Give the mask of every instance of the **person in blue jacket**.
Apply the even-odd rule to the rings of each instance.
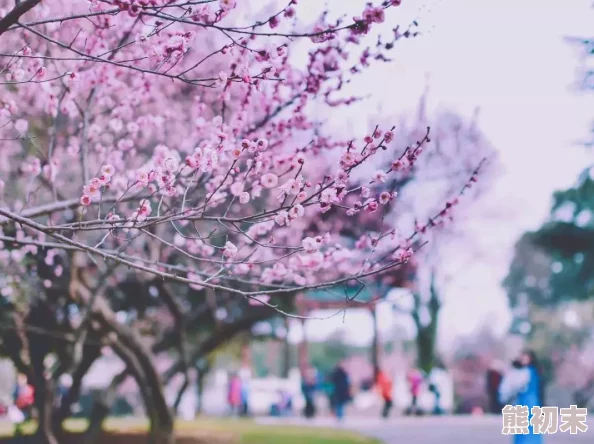
[[[506,405],[506,404],[527,406],[530,413],[528,418],[532,417],[531,411],[534,406],[543,406],[544,402],[544,384],[541,367],[535,354],[531,351],[524,351],[518,360],[514,361],[514,368],[505,375],[501,384],[499,391],[499,397],[501,404]],[[535,434],[531,425],[528,429],[528,434],[517,434],[513,435],[513,444],[542,444],[542,434]]]
[[[331,379],[333,387],[333,404],[335,416],[341,421],[344,417],[344,411],[347,404],[352,400],[349,376],[344,368],[342,361],[335,368],[331,376]]]

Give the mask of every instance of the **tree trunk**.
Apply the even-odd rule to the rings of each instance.
[[[55,386],[51,378],[42,374],[37,378],[44,381],[40,384],[38,384],[38,390],[35,394],[38,411],[38,426],[36,443],[44,444],[59,444],[54,432],[54,424],[52,420],[52,414],[54,410],[54,392]]]
[[[85,347],[85,348],[82,360],[72,374],[72,385],[62,399],[58,410],[54,415],[54,429],[57,433],[62,431],[62,424],[64,420],[68,418],[71,414],[73,404],[79,400],[82,386],[82,381],[84,377],[88,372],[92,365],[100,355],[100,347],[90,347]]]
[[[58,444],[53,427],[52,415],[54,410],[54,405],[55,387],[53,379],[53,372],[46,370],[45,365],[46,358],[51,349],[50,337],[31,334],[28,338],[30,358],[33,380],[28,383],[32,383],[35,389],[34,400],[38,416],[38,428],[36,434],[36,442],[43,444]],[[52,314],[49,310],[48,306],[38,304],[31,307],[27,321],[28,324],[39,325],[37,323],[40,319],[51,318]]]
[[[291,365],[291,346],[289,340],[288,329],[289,331],[289,325],[288,318],[284,317],[284,325],[286,333],[283,339],[282,344],[282,353],[283,351],[282,363],[281,376],[288,379]]]
[[[420,369],[421,369],[427,373],[430,372],[434,364],[434,357],[435,339],[431,328],[429,326],[423,327],[418,331],[416,339],[417,347],[417,363]]]
[[[126,368],[124,371],[115,376],[107,389],[98,394],[98,395],[94,401],[89,420],[89,425],[84,435],[83,440],[83,444],[94,444],[100,437],[103,423],[107,417],[117,397],[117,390],[121,383],[125,380],[129,373]]]
[[[116,324],[119,341],[113,345],[114,350],[126,363],[129,370],[136,380],[144,400],[146,408],[146,412],[150,422],[149,444],[169,444],[175,442],[173,431],[174,421],[172,411],[167,404],[159,376],[151,358],[141,343],[134,338],[133,332],[120,324]]]
[[[118,322],[114,313],[103,294],[98,293],[95,297],[91,316],[107,330],[116,335],[111,345],[113,349],[126,364],[127,368],[136,380],[144,401],[150,422],[149,444],[169,444],[174,442],[173,426],[174,422],[172,412],[167,405],[160,377],[155,367],[150,353],[143,345],[136,331],[129,327]],[[87,287],[79,283],[76,289],[87,304],[93,295]]]
[[[309,355],[308,344],[305,326],[305,319],[301,320],[303,334],[302,339],[298,346],[298,357],[299,367],[302,377],[304,376],[306,372],[310,365],[309,360]]]
[[[179,407],[184,394],[189,386],[189,376],[187,370],[184,374],[184,379],[182,385],[179,390],[176,396],[173,406],[173,411],[176,416],[178,415]]]
[[[376,306],[372,305],[370,308],[370,312],[372,317],[373,325],[373,331],[371,351],[371,359],[372,365],[374,369],[379,367],[380,361],[379,332],[377,318]]]
[[[428,374],[434,366],[438,319],[441,308],[441,304],[435,281],[436,276],[434,271],[431,276],[430,293],[430,297],[427,306],[429,317],[429,322],[425,325],[420,321],[421,298],[419,294],[415,294],[415,309],[413,313],[413,319],[415,322],[417,329],[416,343],[417,347],[417,362],[419,367]]]

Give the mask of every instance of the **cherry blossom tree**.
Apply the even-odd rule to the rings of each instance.
[[[135,377],[145,403],[153,442],[173,442],[173,420],[162,391],[160,377],[137,327],[117,321],[117,304],[139,310],[135,298],[158,299],[174,317],[181,357],[184,353],[184,314],[193,292],[228,301],[232,297],[290,317],[282,302],[301,291],[365,284],[373,276],[393,270],[410,259],[424,231],[418,228],[397,237],[392,228],[375,234],[374,242],[352,251],[331,223],[335,220],[347,225],[350,218],[392,204],[394,193],[385,186],[397,171],[410,169],[431,145],[430,128],[400,151],[392,125],[346,140],[325,133],[323,125],[309,116],[310,106],[322,105],[328,108],[353,105],[361,98],[344,93],[345,85],[373,62],[388,61],[387,53],[399,40],[416,35],[413,30],[388,29],[383,23],[392,21],[401,0],[362,4],[360,17],[332,19],[325,13],[312,28],[301,24],[296,0],[262,18],[245,3],[232,0],[95,0],[80,2],[27,0],[15,3],[0,1],[1,83],[0,135],[4,160],[0,169],[3,296],[10,302],[16,348],[5,350],[36,385],[40,442],[56,443],[55,426],[68,412],[68,404],[56,415],[52,390],[60,373],[83,375],[105,346],[110,348],[127,364],[124,375]],[[302,67],[291,56],[296,41],[309,41],[307,61]],[[423,227],[430,228],[446,217],[459,200],[447,201]],[[368,173],[366,166],[385,151],[393,160],[384,170]],[[30,329],[35,323],[62,335],[59,342]],[[183,297],[167,289],[163,284],[184,286]],[[370,37],[378,44],[366,47]],[[476,170],[467,180],[476,181]],[[151,321],[144,311],[139,318]]]

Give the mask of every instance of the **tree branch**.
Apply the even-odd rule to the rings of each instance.
[[[18,3],[5,17],[0,20],[0,35],[7,31],[12,25],[16,24],[21,17],[22,16],[42,1],[40,0],[25,0],[25,1]]]

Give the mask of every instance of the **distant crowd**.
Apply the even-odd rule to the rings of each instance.
[[[315,403],[319,392],[328,397],[331,412],[339,420],[344,419],[346,407],[353,401],[354,390],[348,373],[342,361],[325,377],[313,367],[308,368],[302,376],[301,390],[305,403],[303,414],[306,418],[314,418],[319,410]],[[434,396],[434,407],[432,413],[437,414],[444,413],[440,403],[441,397],[440,386],[435,377],[439,372],[439,367],[428,376],[419,369],[413,368],[408,371],[406,379],[410,393],[411,402],[404,413],[408,415],[415,415],[421,413],[418,403],[419,395],[424,382]],[[227,399],[230,415],[245,416],[249,415],[248,395],[249,391],[249,378],[246,374],[236,373],[230,376]],[[393,381],[387,372],[376,366],[373,375],[370,375],[370,388],[376,391],[383,401],[381,417],[388,418],[393,407]],[[292,395],[289,391],[280,389],[278,393],[278,400],[270,408],[270,416],[285,416],[293,414],[293,402]]]

